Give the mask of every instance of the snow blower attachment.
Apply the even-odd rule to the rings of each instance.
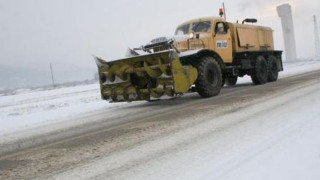
[[[111,99],[111,102],[127,102],[143,100],[159,99],[162,95],[173,96],[182,93],[188,92],[190,87],[196,80],[198,75],[197,73],[197,69],[189,65],[182,65],[179,59],[177,52],[174,50],[169,50],[165,51],[159,52],[127,58],[110,62],[107,62],[99,58],[96,58],[99,73],[102,98],[106,100]]]

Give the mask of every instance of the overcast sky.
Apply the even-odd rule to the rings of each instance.
[[[127,47],[133,47],[141,45],[158,36],[173,34],[177,25],[187,20],[205,16],[217,16],[222,1],[206,0],[135,0],[18,0],[0,0],[0,67],[31,67],[35,68],[46,67],[51,63],[62,72],[69,68],[71,73],[77,73],[77,69],[86,70],[94,70],[95,66],[92,56],[93,54],[109,60],[122,57],[125,53]],[[234,0],[225,2],[228,21],[235,22],[251,16],[258,19],[258,24],[272,27],[275,31],[275,48],[283,50],[283,43],[281,25],[275,9],[277,5],[288,2],[292,4],[298,57],[314,57],[314,37],[312,19],[313,14],[320,16],[320,0]]]

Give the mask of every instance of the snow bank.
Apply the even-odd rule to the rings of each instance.
[[[68,121],[72,118],[83,116],[91,112],[108,109],[111,113],[113,108],[120,108],[137,105],[146,102],[120,103],[109,103],[100,99],[99,84],[94,84],[90,85],[82,85],[50,90],[43,90],[27,92],[22,92],[16,95],[4,96],[0,96],[0,136],[8,135],[8,134],[29,129],[64,121]],[[311,71],[320,69],[320,61],[301,61],[297,62],[284,63],[284,71],[280,73],[280,78],[286,77]],[[238,80],[239,84],[244,83],[251,83],[251,79],[247,76]]]

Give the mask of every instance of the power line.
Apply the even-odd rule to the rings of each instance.
[[[316,57],[320,57],[320,41],[319,36],[318,25],[316,15],[313,15],[314,26],[314,30],[315,46],[315,55]]]

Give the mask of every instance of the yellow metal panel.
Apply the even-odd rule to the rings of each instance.
[[[259,37],[258,35],[259,41],[259,46],[262,48],[269,49],[273,49],[273,40],[272,31],[262,30],[260,30],[262,29],[258,30]]]
[[[189,89],[192,84],[196,81],[198,74],[197,69],[191,66],[183,66],[178,58],[176,58],[172,60],[171,64],[172,68],[172,72],[174,84],[174,88],[175,92],[179,93],[183,93],[188,92]]]
[[[257,38],[256,40],[257,35],[257,31],[255,29],[251,28],[237,28],[237,33],[239,40],[240,46],[242,47],[246,47],[248,48],[253,47],[257,47],[258,43]]]
[[[274,48],[273,36],[273,32],[271,31],[265,31],[266,38],[266,42],[267,44],[270,48],[271,49],[273,50]]]
[[[259,46],[263,46],[261,47],[266,46],[265,38],[265,34],[263,30],[258,30],[258,36],[259,42]]]

